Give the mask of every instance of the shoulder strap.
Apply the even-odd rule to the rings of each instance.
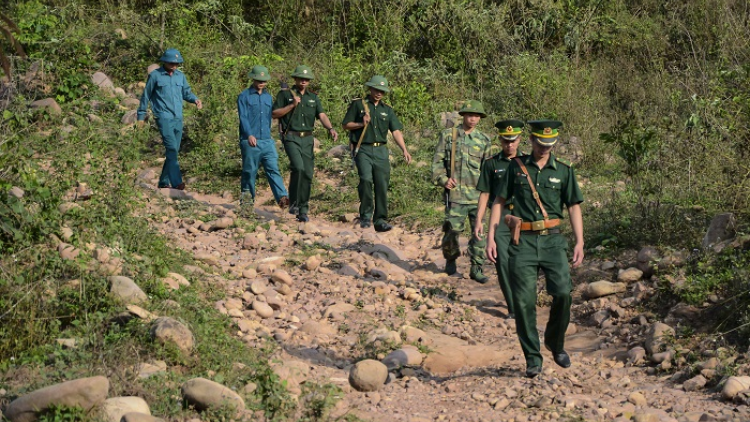
[[[452,129],[452,139],[451,148],[450,167],[450,171],[449,178],[452,178],[454,174],[454,164],[456,149],[457,130],[455,126]]]
[[[515,160],[520,167],[523,172],[526,176],[534,198],[542,213],[545,221],[549,219],[548,215],[542,203],[538,193],[530,176],[525,166],[520,158],[516,157]]]
[[[353,159],[357,155],[362,143],[365,133],[369,124],[365,123],[353,153]],[[364,111],[367,116],[370,116],[369,108],[368,107],[364,97],[361,100]]]

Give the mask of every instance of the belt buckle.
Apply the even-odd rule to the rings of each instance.
[[[538,234],[539,235],[549,235],[549,231],[548,229],[544,229],[544,230],[539,231]]]
[[[298,133],[301,134],[298,136],[302,137],[306,137],[308,133],[309,132],[302,131]]]
[[[535,221],[531,222],[531,226],[533,231],[540,231],[545,230],[545,221],[543,220],[537,220],[539,221]]]

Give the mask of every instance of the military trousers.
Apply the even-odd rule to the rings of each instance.
[[[290,205],[298,207],[298,214],[308,214],[315,163],[314,162],[314,139],[312,135],[303,137],[287,134],[284,139],[283,143],[285,151],[289,159],[290,165],[289,193]]]
[[[240,141],[240,145],[242,160],[241,183],[241,192],[250,192],[253,199],[256,197],[256,180],[259,168],[262,164],[264,170],[274,197],[277,202],[284,196],[287,196],[287,192],[284,187],[278,164],[278,153],[276,149],[275,141],[271,139],[258,140],[255,147],[251,146],[246,138]]]
[[[444,258],[448,260],[455,260],[460,256],[459,237],[460,233],[464,232],[466,225],[466,220],[468,217],[470,228],[468,250],[472,265],[483,265],[485,261],[485,252],[484,254],[485,243],[484,239],[478,240],[473,236],[477,213],[477,203],[467,204],[449,203],[445,211],[445,218],[443,226],[444,235],[441,243]]]
[[[500,226],[495,232],[494,241],[495,239],[497,255],[495,266],[500,287],[506,302],[508,313],[515,316],[515,309],[513,301],[513,294],[510,283],[509,258],[509,250],[511,238],[510,232],[506,229],[501,231]],[[503,227],[505,223],[500,223]]]
[[[358,192],[360,201],[359,213],[361,221],[372,221],[376,228],[387,223],[388,213],[388,189],[390,178],[389,150],[386,145],[375,146],[367,144],[362,144],[355,160],[359,176]]]
[[[544,333],[545,343],[554,353],[564,350],[565,333],[570,322],[571,294],[572,284],[567,256],[568,242],[562,234],[540,235],[522,233],[518,245],[509,245],[509,256],[510,286],[512,291],[516,320],[516,330],[526,361],[527,367],[541,366],[543,361],[540,349],[536,311],[538,270],[542,269],[546,280],[546,289],[553,299],[548,322]]]
[[[176,187],[183,183],[181,171],[178,162],[178,154],[180,147],[183,131],[183,119],[158,118],[156,121],[165,149],[165,159],[160,177],[158,183],[159,187]]]

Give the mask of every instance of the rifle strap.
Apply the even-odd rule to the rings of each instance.
[[[295,107],[291,113],[289,120],[283,134],[282,135],[282,141],[286,141],[286,136],[291,126],[291,121],[298,107],[296,105]],[[289,89],[290,94],[291,92],[292,97],[296,99],[297,97],[292,89]]]
[[[536,201],[543,215],[544,220],[549,220],[548,215],[542,203],[539,195],[534,185],[534,183],[521,159],[517,157],[515,160],[525,175],[529,184],[532,194]]]
[[[450,169],[449,178],[452,178],[454,174],[455,168],[455,162],[454,164],[456,149],[457,130],[455,126],[452,129],[452,139],[451,148],[450,165]]]

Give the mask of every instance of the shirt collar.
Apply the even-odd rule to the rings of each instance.
[[[554,155],[550,152],[550,156],[544,168],[548,168],[549,167],[553,169],[553,170],[557,170],[556,160]],[[536,162],[535,162],[533,157],[533,153],[523,157],[523,161],[525,165],[529,166],[530,165],[534,165],[536,168]]]

